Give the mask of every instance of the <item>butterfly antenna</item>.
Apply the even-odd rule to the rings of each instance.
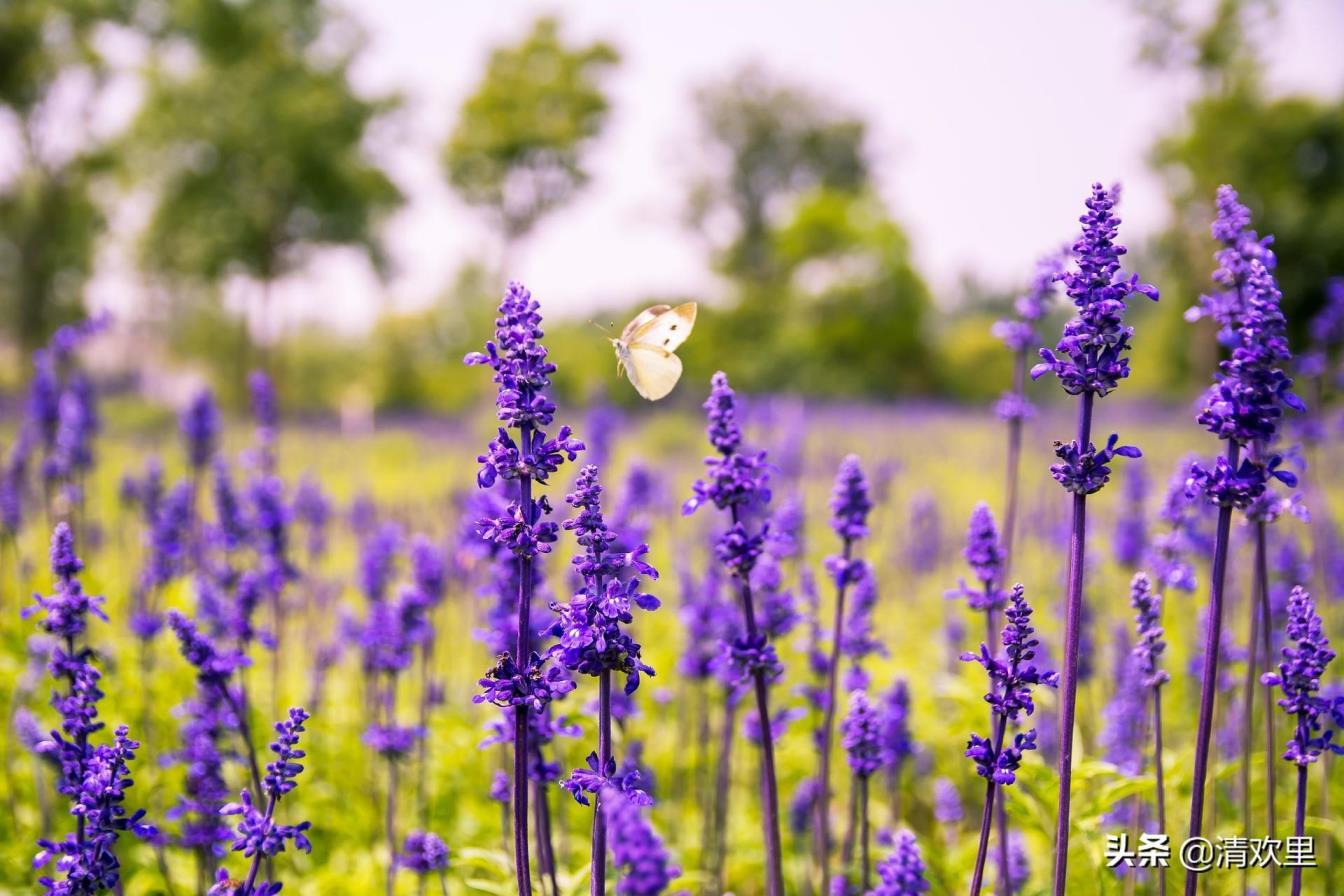
[[[604,326],[590,319],[588,322],[600,331],[609,336],[614,328],[614,322],[606,326]]]

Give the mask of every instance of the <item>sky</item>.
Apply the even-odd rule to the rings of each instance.
[[[1165,210],[1162,183],[1144,163],[1153,139],[1177,125],[1194,86],[1190,78],[1137,65],[1138,24],[1123,0],[1025,0],[1014,4],[857,0],[824,3],[752,0],[662,2],[452,3],[417,0],[342,0],[341,5],[367,32],[368,44],[352,75],[358,91],[401,93],[405,105],[374,139],[372,148],[410,199],[385,230],[396,273],[382,286],[355,252],[328,251],[276,290],[291,316],[312,317],[349,332],[366,327],[385,307],[421,307],[442,292],[461,263],[494,258],[498,251],[481,217],[455,199],[442,179],[437,155],[461,102],[474,88],[491,47],[518,40],[538,15],[559,13],[569,40],[605,39],[619,48],[624,60],[608,81],[614,106],[608,127],[588,157],[594,181],[572,204],[545,220],[511,258],[509,276],[526,282],[551,313],[581,313],[657,295],[723,295],[723,285],[707,270],[704,246],[680,221],[697,142],[692,92],[751,63],[828,98],[869,121],[876,182],[891,211],[911,233],[916,261],[942,302],[951,301],[963,273],[1001,286],[1024,282],[1037,255],[1072,238],[1090,182],[1124,182],[1122,238],[1133,245],[1162,226]],[[1287,3],[1266,39],[1271,90],[1329,95],[1344,89],[1344,4],[1322,0]],[[94,304],[116,304],[131,280],[111,262],[94,286]]]

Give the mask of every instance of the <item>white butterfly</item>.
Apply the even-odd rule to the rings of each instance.
[[[656,305],[641,312],[624,329],[620,337],[610,339],[616,350],[618,375],[624,372],[638,393],[647,400],[653,401],[663,398],[674,388],[682,373],[682,361],[673,353],[690,335],[696,319],[697,303],[690,302],[674,307],[664,304]]]

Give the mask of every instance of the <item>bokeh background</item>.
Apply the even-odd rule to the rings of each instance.
[[[27,354],[64,321],[104,307],[118,318],[97,362],[131,392],[179,402],[205,378],[237,404],[245,370],[260,363],[274,374],[289,409],[315,415],[458,411],[485,389],[458,361],[477,342],[506,279],[528,281],[545,304],[565,398],[632,397],[612,376],[608,345],[586,321],[617,322],[652,301],[696,299],[706,303],[698,334],[683,353],[694,382],[729,360],[746,389],[883,398],[937,397],[976,402],[996,393],[1009,363],[986,326],[1028,280],[1034,258],[1071,239],[1079,202],[1093,180],[1124,183],[1122,213],[1133,265],[1164,290],[1162,305],[1140,311],[1133,395],[1186,396],[1211,366],[1212,338],[1180,321],[1204,284],[1213,188],[1233,181],[1264,231],[1276,233],[1289,320],[1302,323],[1321,302],[1326,276],[1344,269],[1344,11],[1337,4],[1145,0],[1080,4],[757,3],[493,5],[297,0],[8,0],[0,13],[0,390],[11,397],[28,372]]]

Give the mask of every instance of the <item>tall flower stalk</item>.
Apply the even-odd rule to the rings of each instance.
[[[1267,673],[1263,680],[1266,685],[1279,687],[1284,695],[1277,703],[1294,719],[1295,728],[1281,757],[1297,767],[1294,837],[1304,837],[1308,769],[1327,751],[1344,754],[1344,748],[1332,742],[1337,731],[1326,726],[1330,716],[1338,719],[1344,706],[1344,698],[1327,699],[1319,695],[1321,678],[1335,655],[1324,633],[1323,623],[1309,595],[1299,586],[1294,588],[1289,598],[1287,632],[1290,644],[1283,649],[1277,673]],[[1301,896],[1302,866],[1293,869],[1292,896]]]
[[[640,558],[649,550],[643,543],[627,554],[612,550],[619,536],[606,526],[601,509],[601,490],[596,466],[588,465],[582,468],[573,491],[565,500],[578,511],[576,516],[563,524],[565,529],[574,531],[584,551],[572,560],[583,584],[580,591],[566,604],[553,605],[559,617],[551,632],[561,640],[549,651],[569,671],[598,678],[598,749],[587,756],[588,769],[577,769],[562,784],[580,804],[589,805],[587,794],[593,794],[596,802],[592,828],[590,892],[595,896],[604,896],[606,889],[608,816],[603,801],[613,788],[640,806],[652,801],[637,788],[638,772],[618,776],[612,749],[612,674],[625,675],[624,693],[631,696],[638,687],[641,675],[652,675],[654,670],[641,659],[641,646],[621,627],[633,622],[632,608],[654,611],[660,604],[654,596],[639,591],[641,574],[655,580],[659,573]]]
[[[118,726],[111,743],[93,744],[91,737],[106,726],[98,718],[101,673],[93,663],[95,652],[85,641],[90,616],[108,621],[101,608],[104,598],[85,594],[78,576],[84,565],[75,552],[72,532],[65,522],[56,524],[51,543],[50,564],[57,581],[53,595],[35,595],[36,606],[25,611],[25,616],[41,612],[40,627],[55,639],[48,668],[61,688],[53,692],[53,705],[61,715],[61,727],[35,746],[39,753],[55,755],[59,766],[58,791],[70,799],[74,831],[58,842],[42,838],[32,867],[39,868],[53,861],[62,881],[45,875],[38,880],[48,896],[120,890],[120,865],[115,848],[121,833],[129,831],[143,838],[154,838],[158,831],[143,821],[143,809],[127,814],[124,791],[132,785],[128,767],[140,745],[129,738],[127,726]]]
[[[985,613],[985,643],[992,643],[998,631],[998,612],[1004,608],[1007,597],[1001,586],[1005,573],[1008,556],[1006,546],[1001,542],[994,517],[987,504],[979,503],[973,509],[968,528],[967,541],[963,554],[978,583],[978,587],[970,587],[963,578],[959,580],[958,587],[945,593],[948,598],[965,598],[969,609]],[[1008,881],[1009,851],[1005,793],[996,800],[995,810],[998,839],[997,861],[999,870],[997,889],[1003,893]],[[991,711],[989,730],[993,731],[994,715]]]
[[[983,666],[990,680],[990,689],[984,698],[991,708],[993,723],[989,736],[971,735],[965,755],[975,763],[977,774],[987,781],[977,853],[970,890],[971,896],[978,896],[981,890],[996,797],[999,788],[1013,785],[1025,753],[1036,748],[1036,732],[1035,728],[1014,734],[1011,744],[1006,743],[1007,725],[1035,712],[1032,688],[1042,684],[1053,687],[1058,685],[1059,678],[1056,672],[1039,670],[1032,662],[1039,644],[1030,620],[1033,611],[1026,601],[1021,584],[1014,586],[1005,612],[1008,621],[1001,635],[1003,654],[992,654],[987,643],[982,643],[979,653],[963,653],[961,660],[976,662]]]
[[[1120,219],[1112,212],[1116,201],[1112,193],[1096,182],[1081,219],[1082,234],[1072,247],[1076,268],[1059,275],[1079,313],[1067,322],[1055,351],[1041,348],[1042,362],[1031,370],[1033,378],[1053,372],[1066,392],[1079,397],[1076,439],[1068,443],[1056,442],[1055,452],[1060,462],[1051,467],[1052,476],[1072,495],[1072,510],[1060,717],[1059,774],[1053,888],[1055,896],[1066,893],[1074,728],[1079,667],[1079,649],[1084,610],[1083,579],[1084,575],[1087,496],[1100,490],[1107,483],[1114,456],[1139,457],[1141,452],[1133,446],[1117,447],[1118,437],[1113,434],[1099,451],[1091,441],[1095,400],[1110,394],[1129,373],[1128,353],[1134,329],[1122,324],[1127,301],[1139,294],[1156,301],[1159,292],[1151,285],[1141,283],[1137,275],[1123,276],[1119,264],[1126,247],[1115,243]]]
[[[1219,507],[1212,572],[1201,691],[1200,716],[1196,736],[1189,836],[1201,836],[1224,609],[1224,593],[1232,510],[1248,510],[1264,496],[1272,478],[1295,487],[1296,476],[1280,468],[1281,458],[1265,452],[1275,439],[1285,407],[1302,408],[1300,400],[1291,392],[1292,380],[1280,368],[1289,358],[1278,291],[1264,260],[1272,257],[1267,242],[1249,229],[1249,214],[1231,187],[1223,186],[1218,191],[1218,214],[1211,231],[1223,247],[1215,254],[1219,265],[1212,278],[1223,290],[1202,298],[1202,309],[1219,323],[1219,340],[1230,350],[1205,397],[1197,421],[1226,443],[1225,452],[1210,469],[1193,463],[1188,488]],[[1195,894],[1199,874],[1187,871],[1185,889],[1187,896]],[[1254,595],[1252,601],[1262,601],[1262,625],[1268,625],[1267,596]],[[1257,531],[1257,556],[1263,557]]]
[[[728,513],[731,526],[718,537],[715,548],[716,556],[738,583],[744,632],[725,647],[725,660],[741,681],[751,680],[760,725],[762,819],[765,854],[767,896],[783,896],[779,801],[768,687],[783,671],[773,646],[758,623],[750,581],[752,569],[765,548],[768,527],[753,522],[770,499],[769,474],[764,452],[745,452],[736,410],[736,398],[725,373],[717,372],[712,379],[712,390],[704,406],[708,416],[708,437],[717,454],[706,459],[707,477],[694,483],[692,496],[682,507],[686,515],[709,503]]]
[[[880,709],[871,702],[865,691],[857,690],[851,693],[848,712],[842,724],[842,740],[856,789],[860,871],[858,876],[863,893],[871,889],[871,878],[869,808],[869,780],[881,768],[883,761],[882,729],[883,721]]]
[[[825,695],[822,701],[823,716],[819,739],[818,791],[815,803],[814,854],[821,871],[821,893],[829,893],[830,879],[829,857],[831,844],[830,825],[830,766],[837,701],[837,679],[844,636],[846,598],[849,587],[867,574],[867,563],[854,557],[855,544],[868,535],[867,518],[873,506],[867,481],[857,456],[849,455],[843,459],[836,477],[831,499],[832,527],[841,540],[841,552],[826,559],[827,568],[835,585],[836,594]]]
[[[478,487],[489,488],[498,480],[516,484],[516,495],[502,516],[480,520],[478,534],[514,554],[518,575],[516,643],[511,654],[504,654],[481,682],[485,692],[473,699],[513,707],[513,831],[515,864],[519,896],[531,896],[528,826],[528,712],[540,712],[569,682],[553,668],[548,670],[532,648],[531,611],[534,563],[540,554],[548,552],[557,535],[558,524],[542,519],[552,511],[547,498],[533,498],[533,484],[544,484],[566,459],[573,462],[584,445],[563,425],[552,439],[544,431],[553,422],[555,406],[545,394],[556,366],[547,360],[538,304],[522,284],[511,282],[500,304],[494,341],[486,343],[485,352],[467,354],[465,364],[491,366],[498,389],[497,417],[503,424],[483,455],[479,456]]]
[[[1044,256],[1037,261],[1035,273],[1026,292],[1014,302],[1015,318],[997,321],[991,330],[1012,352],[1012,387],[1000,397],[995,407],[996,413],[1006,424],[1007,445],[1006,453],[1004,523],[1003,530],[1004,578],[1010,573],[1010,562],[1015,539],[1019,500],[1019,472],[1023,423],[1034,414],[1034,409],[1025,395],[1028,352],[1038,344],[1037,326],[1048,313],[1056,292],[1055,285],[1064,262],[1063,251]]]
[[[1131,606],[1136,612],[1136,641],[1132,654],[1144,687],[1151,692],[1152,704],[1151,725],[1156,785],[1157,834],[1165,836],[1167,829],[1163,759],[1162,685],[1170,681],[1170,676],[1159,664],[1166,647],[1165,634],[1162,624],[1162,596],[1153,589],[1152,582],[1146,573],[1138,572],[1131,581]],[[1165,872],[1159,870],[1158,882],[1160,896],[1165,896],[1166,890]]]

